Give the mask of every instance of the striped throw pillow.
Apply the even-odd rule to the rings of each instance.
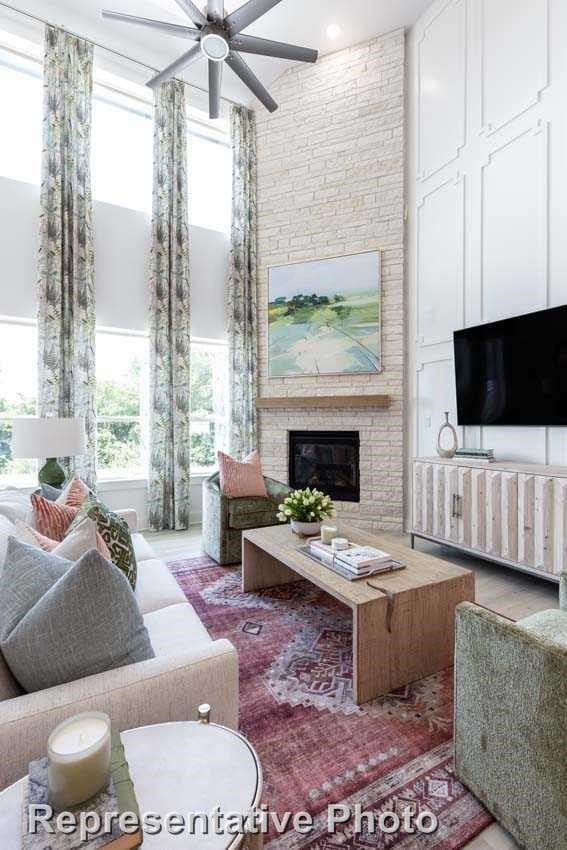
[[[34,515],[34,522],[35,528],[40,534],[57,542],[61,542],[65,536],[70,526],[78,511],[78,508],[59,504],[49,501],[39,494],[34,493],[31,497],[31,501]]]
[[[79,508],[85,500],[89,497],[90,493],[89,488],[81,479],[75,477],[70,480],[56,500],[56,504]]]

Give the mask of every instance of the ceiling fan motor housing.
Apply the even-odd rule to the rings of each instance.
[[[223,26],[217,23],[208,23],[202,30],[200,44],[203,54],[212,61],[219,62],[224,61],[227,57],[230,51],[228,40],[229,37],[227,32]]]

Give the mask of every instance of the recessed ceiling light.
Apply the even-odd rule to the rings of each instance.
[[[340,36],[342,31],[340,26],[337,24],[330,24],[327,29],[327,36],[331,39],[335,40]]]

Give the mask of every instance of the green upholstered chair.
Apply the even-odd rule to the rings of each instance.
[[[240,563],[242,558],[242,531],[249,529],[278,525],[277,513],[279,505],[290,492],[290,487],[267,477],[264,478],[269,497],[231,498],[222,495],[220,487],[220,477],[218,472],[204,481],[203,490],[203,544],[205,552],[221,565]]]
[[[566,573],[561,580],[560,610],[546,610],[516,623],[470,603],[464,603],[457,611],[456,655],[455,754],[457,775],[511,834],[524,850],[564,850],[567,844],[567,579]]]

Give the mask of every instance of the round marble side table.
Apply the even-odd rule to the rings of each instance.
[[[154,725],[122,732],[122,738],[134,785],[140,813],[154,812],[162,816],[173,812],[184,817],[191,813],[211,813],[217,806],[223,814],[240,813],[246,815],[260,805],[263,787],[261,764],[253,748],[242,736],[224,727],[208,722],[208,712],[204,710],[200,722],[182,722]],[[155,835],[144,835],[143,850],[249,850],[261,850],[263,842],[260,834],[247,836],[224,834],[171,835],[165,832]],[[0,793],[0,847],[4,850],[21,850],[22,809],[26,777]]]

